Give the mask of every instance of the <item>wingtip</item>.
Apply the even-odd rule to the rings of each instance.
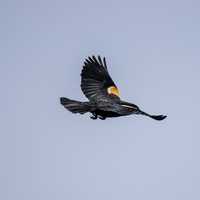
[[[60,104],[63,105],[65,104],[63,103],[67,100],[66,99],[65,97],[60,97],[59,100],[60,100]]]
[[[60,104],[64,106],[65,105],[70,101],[71,101],[71,100],[65,97],[60,97]]]
[[[101,66],[104,67],[107,71],[107,67],[106,58],[105,57],[101,57],[99,54],[95,56],[94,54],[90,56],[89,55],[86,59],[85,57],[84,63],[84,67],[85,66],[89,64],[98,64],[96,65]]]

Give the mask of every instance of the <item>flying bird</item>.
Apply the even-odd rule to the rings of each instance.
[[[100,56],[97,57],[93,56],[85,59],[83,67],[81,74],[81,86],[82,92],[90,100],[86,102],[82,102],[73,100],[63,97],[60,98],[60,102],[65,108],[73,113],[77,113],[84,114],[88,112],[92,114],[90,118],[93,119],[99,119],[104,120],[107,118],[125,116],[134,114],[138,114],[146,116],[156,120],[162,120],[167,117],[164,115],[152,115],[147,113],[143,111],[136,105],[132,103],[127,102],[120,99],[120,94],[118,89],[108,72],[105,56],[102,60]]]

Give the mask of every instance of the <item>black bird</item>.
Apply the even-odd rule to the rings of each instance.
[[[134,104],[127,102],[121,100],[119,96],[119,91],[109,74],[108,71],[105,57],[104,56],[103,61],[99,55],[97,59],[95,56],[86,58],[84,64],[81,74],[81,88],[85,96],[90,100],[87,102],[82,102],[73,100],[63,97],[60,98],[60,102],[65,108],[73,113],[77,113],[84,114],[88,112],[92,113],[91,119],[98,119],[105,120],[106,118],[124,116],[134,114],[139,114],[147,116],[156,120],[162,120],[167,117],[164,115],[151,115],[140,110],[138,106]]]

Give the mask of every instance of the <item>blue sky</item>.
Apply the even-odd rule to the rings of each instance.
[[[9,200],[60,199],[81,200],[119,200],[123,199],[152,200],[200,200],[200,177],[199,144],[200,136],[199,119],[200,103],[199,86],[200,62],[199,58],[200,46],[200,25],[199,1],[160,1],[156,0],[148,1],[86,1],[25,1],[19,0],[2,2],[0,15],[1,27],[0,39],[1,43],[1,70],[0,77],[1,97],[0,166],[0,199]],[[164,121],[158,122],[142,116],[130,116],[102,121],[98,120],[90,120],[89,115],[72,115],[59,104],[59,97],[64,96],[79,100],[86,100],[80,89],[80,74],[84,58],[93,54],[106,56],[109,72],[120,90],[122,99],[135,103],[148,113],[167,114],[168,118]]]

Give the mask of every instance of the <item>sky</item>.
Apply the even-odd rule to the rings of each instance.
[[[0,117],[1,122],[0,131],[0,199],[7,200],[58,200],[119,200],[123,199],[152,200],[200,200],[200,161],[199,157],[200,147],[199,143],[200,139],[199,107],[200,97],[199,91],[200,81],[200,61],[199,57],[200,47],[200,1],[172,0],[164,1],[152,0],[96,1],[32,0],[28,1],[20,0],[0,2],[0,20],[1,24],[0,39],[0,70],[1,108]],[[152,114],[165,114],[169,117],[162,121],[156,121],[143,116],[129,116],[104,120],[90,120],[90,114],[80,115],[71,114],[60,105],[58,97],[63,96],[82,101],[87,101],[80,89],[80,74],[84,59],[92,55],[106,56],[109,71],[120,91],[122,99],[136,104],[143,110]]]

